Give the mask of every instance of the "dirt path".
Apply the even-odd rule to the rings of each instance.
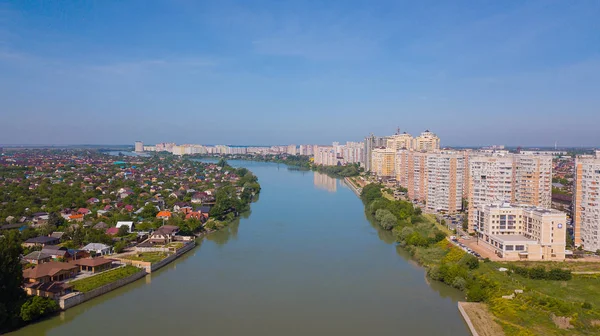
[[[459,304],[461,305],[471,321],[473,325],[479,336],[503,336],[505,335],[500,325],[494,321],[494,317],[489,311],[486,305],[482,303],[468,302],[460,302]]]

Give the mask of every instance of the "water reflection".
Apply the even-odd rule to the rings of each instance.
[[[218,231],[207,235],[205,239],[214,243],[221,246],[226,244],[232,239],[237,239],[238,232],[239,228],[240,221],[239,217],[225,227]],[[243,217],[246,218],[248,217]]]
[[[330,192],[336,192],[337,190],[337,179],[329,176],[325,174],[317,172],[314,172],[314,184],[317,188],[329,191]]]

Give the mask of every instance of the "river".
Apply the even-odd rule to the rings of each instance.
[[[470,335],[456,307],[461,293],[440,283],[428,281],[422,268],[414,264],[402,249],[396,247],[389,232],[381,231],[366,219],[361,201],[342,181],[309,171],[291,171],[285,166],[272,163],[231,161],[233,166],[245,166],[258,176],[262,189],[259,200],[253,204],[251,212],[226,229],[204,238],[195,249],[173,263],[141,280],[61,313],[57,316],[18,330],[10,335],[181,335],[380,335],[392,333],[402,335]]]

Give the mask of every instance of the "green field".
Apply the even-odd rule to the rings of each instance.
[[[145,252],[141,253],[124,256],[121,258],[126,259],[140,261],[154,263],[152,264],[159,262],[169,256],[169,254],[164,252]]]
[[[96,275],[79,280],[74,281],[70,283],[75,290],[85,293],[118,280],[125,278],[136,273],[140,271],[140,269],[136,267],[128,265]]]

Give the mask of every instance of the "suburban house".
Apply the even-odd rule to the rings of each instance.
[[[72,264],[54,261],[51,261],[46,263],[40,264],[32,268],[23,270],[23,276],[26,282],[33,283],[38,282],[43,283],[55,281],[63,281],[74,277],[78,273],[79,269],[77,266]]]
[[[29,295],[34,295],[56,299],[71,292],[71,285],[60,282],[50,281],[50,282],[41,283],[43,282],[26,283],[24,287],[25,292]]]
[[[27,262],[33,264],[40,264],[48,262],[52,260],[53,259],[52,255],[45,253],[42,251],[33,251],[22,258]]]
[[[112,247],[109,246],[104,244],[98,243],[90,243],[82,248],[82,250],[95,253],[97,255],[107,255],[112,253]]]
[[[104,230],[108,228],[109,227],[108,224],[107,224],[103,222],[100,222],[93,226],[94,229],[100,230]]]
[[[60,239],[54,237],[42,236],[38,236],[40,237],[31,238],[25,241],[22,245],[25,247],[41,246],[43,247],[49,245],[55,245],[59,243]]]
[[[108,270],[112,268],[112,264],[113,260],[99,257],[100,258],[88,258],[73,260],[68,263],[78,266],[80,272],[87,272],[96,273]]]
[[[69,221],[82,222],[84,218],[84,215],[82,214],[73,214],[68,217]]]
[[[170,211],[166,210],[162,210],[164,211],[160,211],[156,216],[156,218],[163,219],[164,219],[168,220],[171,216],[172,215]]]
[[[133,231],[134,227],[134,223],[131,221],[118,221],[116,224],[117,231],[120,227],[125,226],[128,228],[128,232],[130,233]]]
[[[64,232],[60,232],[56,231],[57,232],[52,232],[50,236],[51,237],[58,238],[60,241],[64,235]]]
[[[147,241],[153,244],[167,244],[173,241],[175,236],[179,231],[179,227],[171,225],[163,225],[153,232]]]
[[[105,233],[108,235],[109,235],[113,236],[117,234],[119,229],[116,227],[112,227],[107,229],[106,229]]]

